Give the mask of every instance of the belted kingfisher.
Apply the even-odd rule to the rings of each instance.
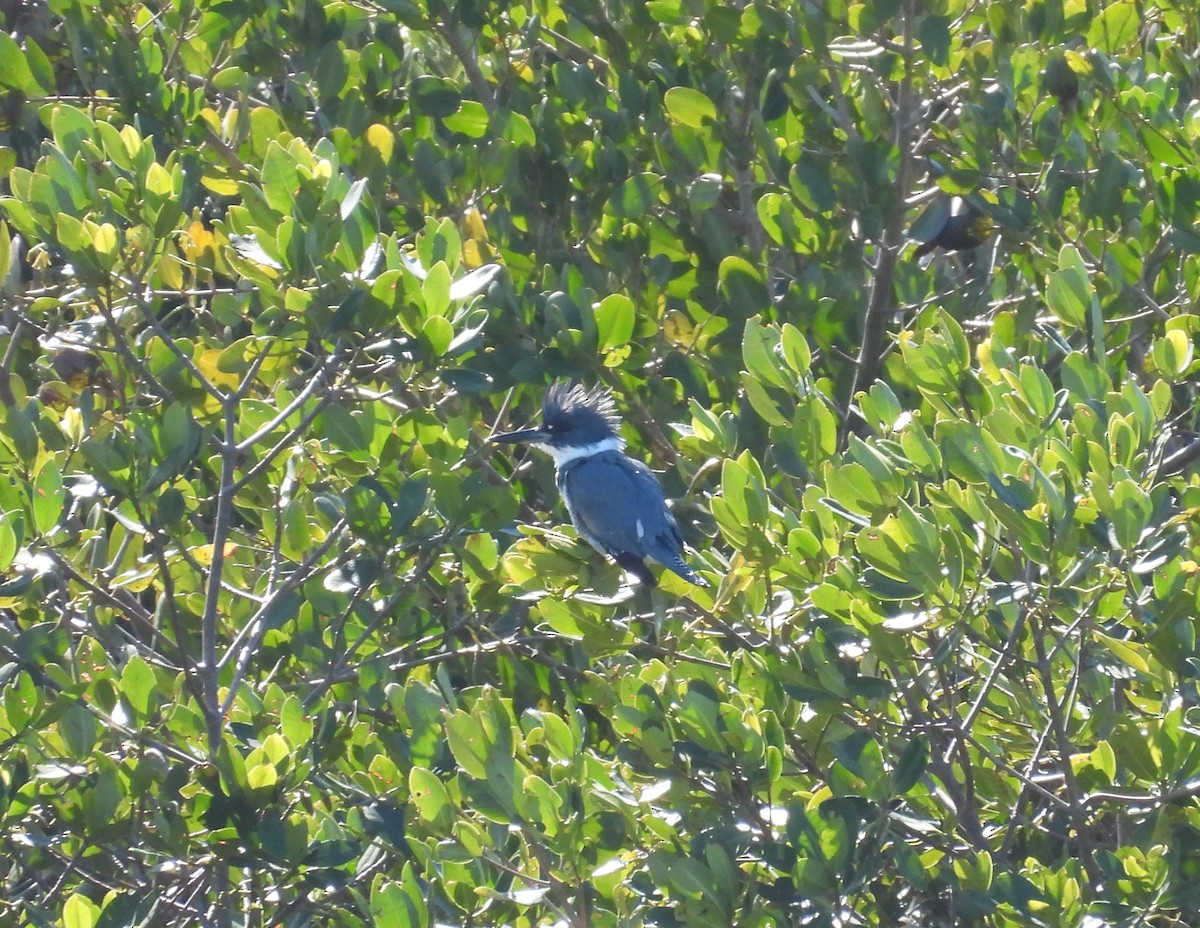
[[[549,454],[556,464],[556,483],[580,537],[649,587],[658,583],[643,559],[650,557],[694,585],[709,586],[682,560],[683,540],[675,520],[666,505],[662,488],[651,470],[643,463],[626,456],[611,395],[600,388],[588,390],[579,385],[560,383],[550,386],[544,396],[541,426],[494,436],[492,440],[501,443],[527,443]]]

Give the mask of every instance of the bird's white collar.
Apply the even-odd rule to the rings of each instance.
[[[622,451],[624,443],[619,437],[613,436],[588,445],[568,447],[564,448],[541,443],[535,445],[541,450],[550,455],[553,459],[557,468],[561,468],[567,464],[579,459],[611,451]]]

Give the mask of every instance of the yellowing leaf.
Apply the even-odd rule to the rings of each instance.
[[[163,283],[168,287],[181,290],[184,286],[184,274],[180,259],[172,253],[166,253],[162,257],[157,268],[157,272]]]
[[[263,763],[250,768],[247,772],[247,785],[253,790],[268,788],[274,786],[278,780],[278,774],[275,767],[270,764]]]
[[[118,245],[118,237],[116,228],[110,223],[105,222],[97,226],[93,225],[91,229],[93,246],[98,253],[107,257],[115,256]]]
[[[222,349],[213,348],[204,351],[194,358],[197,369],[214,385],[234,389],[239,385],[240,378],[237,374],[222,371],[219,366],[219,360],[222,354]]]
[[[120,137],[126,149],[127,154],[131,157],[136,156],[140,151],[144,142],[139,132],[131,124],[127,124],[120,129]]]
[[[466,211],[464,218],[465,225],[468,238],[483,241],[488,241],[488,235],[485,221],[481,212],[477,208],[473,207]]]
[[[201,184],[210,191],[220,196],[235,196],[238,192],[237,182],[232,179],[225,177],[220,177],[208,174],[201,177]]]
[[[690,347],[695,340],[696,330],[690,319],[683,313],[677,310],[671,310],[664,316],[662,333],[670,343],[683,347]]]
[[[211,544],[192,546],[188,549],[189,553],[194,560],[202,566],[206,567],[211,566],[213,560],[214,546]],[[237,550],[237,545],[232,542],[226,542],[223,549],[223,553],[225,557],[229,557]]]
[[[369,147],[375,150],[382,162],[386,163],[390,162],[394,148],[394,137],[391,131],[384,125],[376,123],[368,127],[366,131],[366,140]]]
[[[194,261],[207,254],[215,254],[215,237],[200,221],[194,221],[179,238],[179,244],[187,260]]]
[[[76,406],[72,405],[65,409],[59,424],[60,429],[72,443],[76,444],[82,440],[85,428],[82,414]]]
[[[145,183],[146,189],[150,192],[164,197],[172,195],[174,191],[174,184],[170,173],[161,165],[156,162],[151,164],[147,172]]]
[[[497,253],[487,242],[468,239],[463,242],[462,251],[462,263],[467,269],[474,270],[486,264],[495,263],[499,257]]]

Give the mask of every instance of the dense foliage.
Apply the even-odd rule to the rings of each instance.
[[[870,4],[684,1],[244,0],[235,3],[7,0],[0,40],[0,288],[0,923],[24,925],[724,926],[1194,924],[1200,908],[1200,670],[1196,300],[1200,292],[1200,25],[1186,0],[886,0]],[[488,447],[490,429],[529,421],[548,382],[572,377],[614,389],[631,452],[659,470],[709,590],[664,575],[660,589],[632,588],[565,525],[548,460]]]

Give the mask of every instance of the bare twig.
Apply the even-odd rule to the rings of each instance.
[[[316,567],[345,529],[347,523],[343,518],[331,530],[323,542],[307,556],[304,560],[266,600],[245,625],[222,659],[221,666],[225,664],[231,655],[238,651],[238,644],[248,635],[250,640],[241,648],[237,664],[221,709],[222,717],[229,710],[235,698],[237,689],[266,629],[264,621],[268,613],[280,600],[312,575]]]
[[[203,613],[201,618],[202,662],[200,669],[204,695],[203,705],[210,753],[215,755],[221,744],[223,735],[221,708],[219,697],[219,667],[217,657],[217,640],[220,611],[221,580],[225,558],[224,548],[230,532],[233,515],[235,491],[234,476],[240,453],[236,438],[237,397],[227,393],[222,400],[224,420],[224,437],[220,447],[221,471],[212,537],[212,559],[210,565]]]
[[[437,11],[432,23],[460,63],[478,99],[490,116],[496,112],[496,101],[492,88],[484,77],[479,67],[477,52],[464,41],[457,25],[443,3],[431,4]]]
[[[312,375],[307,385],[294,397],[292,401],[271,420],[242,441],[234,444],[233,448],[238,454],[242,454],[260,442],[306,403],[310,397],[325,386],[328,378],[342,362],[344,355],[340,344]],[[236,392],[233,396],[234,401],[239,397]]]
[[[1062,713],[1062,709],[1057,699],[1052,672],[1046,652],[1043,635],[1034,618],[1031,625],[1034,648],[1037,655],[1037,669],[1041,683],[1054,739],[1059,757],[1060,768],[1063,773],[1072,824],[1079,847],[1079,856],[1093,891],[1101,886],[1102,876],[1095,862],[1091,836],[1087,821],[1087,814],[1071,762],[1073,750]]]
[[[917,8],[916,0],[905,0],[903,18],[903,44],[904,72],[900,85],[893,143],[896,147],[899,159],[895,183],[895,206],[883,231],[873,272],[868,305],[864,319],[862,341],[856,364],[854,380],[846,403],[847,417],[844,423],[842,441],[850,431],[861,432],[867,425],[854,411],[854,397],[870,389],[878,377],[884,355],[884,346],[888,320],[893,314],[895,272],[903,244],[904,211],[902,205],[908,197],[914,171],[912,140],[916,116],[919,108],[912,82],[915,49],[913,31]]]

